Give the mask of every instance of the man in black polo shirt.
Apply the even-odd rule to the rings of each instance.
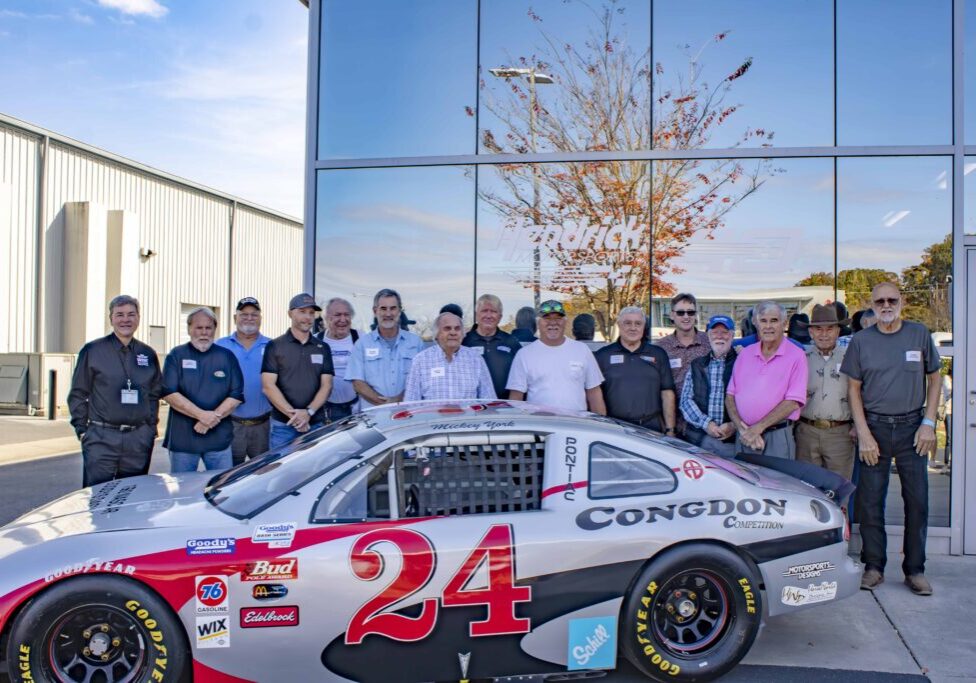
[[[477,299],[475,310],[476,324],[464,337],[462,345],[473,349],[482,355],[491,376],[496,396],[503,397],[507,395],[506,385],[513,360],[521,345],[514,336],[498,328],[503,310],[501,300],[493,294],[483,294]]]
[[[262,379],[263,391],[272,404],[271,430],[269,444],[271,451],[285,446],[300,435],[323,425],[325,421],[324,405],[331,391],[334,369],[330,346],[310,334],[316,313],[322,311],[310,294],[304,293],[292,297],[289,306],[290,329],[270,342],[265,351],[262,366]]]
[[[81,441],[83,460],[83,486],[87,487],[113,479],[144,474],[148,471],[158,420],[158,404],[161,388],[161,374],[157,355],[152,348],[134,338],[140,319],[139,301],[133,297],[120,294],[109,303],[110,322],[114,333],[85,345],[80,352],[68,399],[72,425]]]
[[[604,378],[602,388],[608,416],[613,417],[673,435],[675,422],[675,386],[667,354],[664,350],[645,341],[643,337],[645,318],[643,311],[637,307],[626,307],[619,312],[617,323],[620,333],[619,340],[600,349],[594,354]]]
[[[171,473],[196,472],[202,458],[206,470],[224,470],[232,467],[233,422],[229,418],[234,409],[244,401],[244,384],[243,375],[236,357],[232,352],[214,343],[218,320],[213,310],[207,307],[197,307],[187,315],[187,327],[190,341],[171,350],[166,359],[163,374],[163,399],[173,408],[168,419],[164,445],[170,451]]]

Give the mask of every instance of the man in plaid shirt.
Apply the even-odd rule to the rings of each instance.
[[[730,317],[720,315],[711,317],[707,326],[707,334],[711,350],[708,355],[692,360],[681,393],[679,407],[687,423],[685,439],[704,449],[726,457],[735,457],[735,427],[728,418],[724,405],[726,389],[737,353],[731,346],[734,330],[734,323]]]
[[[406,384],[404,401],[429,400],[453,400],[483,398],[492,399],[497,398],[488,368],[482,356],[472,348],[461,346],[463,335],[461,318],[452,313],[442,313],[435,320],[434,327],[436,343],[414,356]]]

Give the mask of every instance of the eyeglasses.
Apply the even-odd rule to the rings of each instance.
[[[900,298],[880,298],[873,301],[874,305],[882,306],[886,305],[890,306],[894,306],[900,302]]]
[[[684,310],[673,310],[674,315],[682,317],[692,317],[696,315],[697,311],[694,309],[688,309]]]

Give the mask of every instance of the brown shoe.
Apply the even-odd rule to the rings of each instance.
[[[934,592],[930,583],[923,574],[913,574],[905,577],[905,583],[914,594],[921,596],[929,596]]]
[[[884,582],[884,577],[882,573],[876,569],[871,568],[866,570],[862,576],[860,587],[863,590],[873,591]]]

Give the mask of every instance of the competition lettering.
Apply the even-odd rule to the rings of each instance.
[[[575,498],[575,490],[573,486],[573,474],[577,461],[577,440],[573,437],[567,437],[565,449],[565,463],[567,470],[567,487],[563,494],[564,500],[573,501]]]
[[[719,516],[727,518],[723,521],[724,528],[783,528],[783,522],[760,520],[741,520],[734,513],[743,516],[770,516],[774,513],[781,517],[785,516],[787,503],[785,499],[775,500],[766,498],[761,500],[747,498],[737,501],[726,499],[717,499],[706,501],[692,501],[680,505],[672,504],[663,507],[651,506],[642,509],[631,508],[618,511],[613,507],[593,507],[580,512],[576,518],[576,523],[579,528],[589,531],[601,529],[615,523],[622,526],[632,526],[641,522],[648,523],[655,523],[659,520],[674,520],[676,514],[683,518],[693,518],[701,516]]]
[[[83,574],[95,572],[115,573],[128,575],[132,575],[135,571],[135,567],[131,565],[125,565],[119,562],[113,560],[103,561],[96,557],[88,559],[84,562],[68,565],[53,572],[45,576],[45,582],[50,582],[59,579],[78,574]]]

